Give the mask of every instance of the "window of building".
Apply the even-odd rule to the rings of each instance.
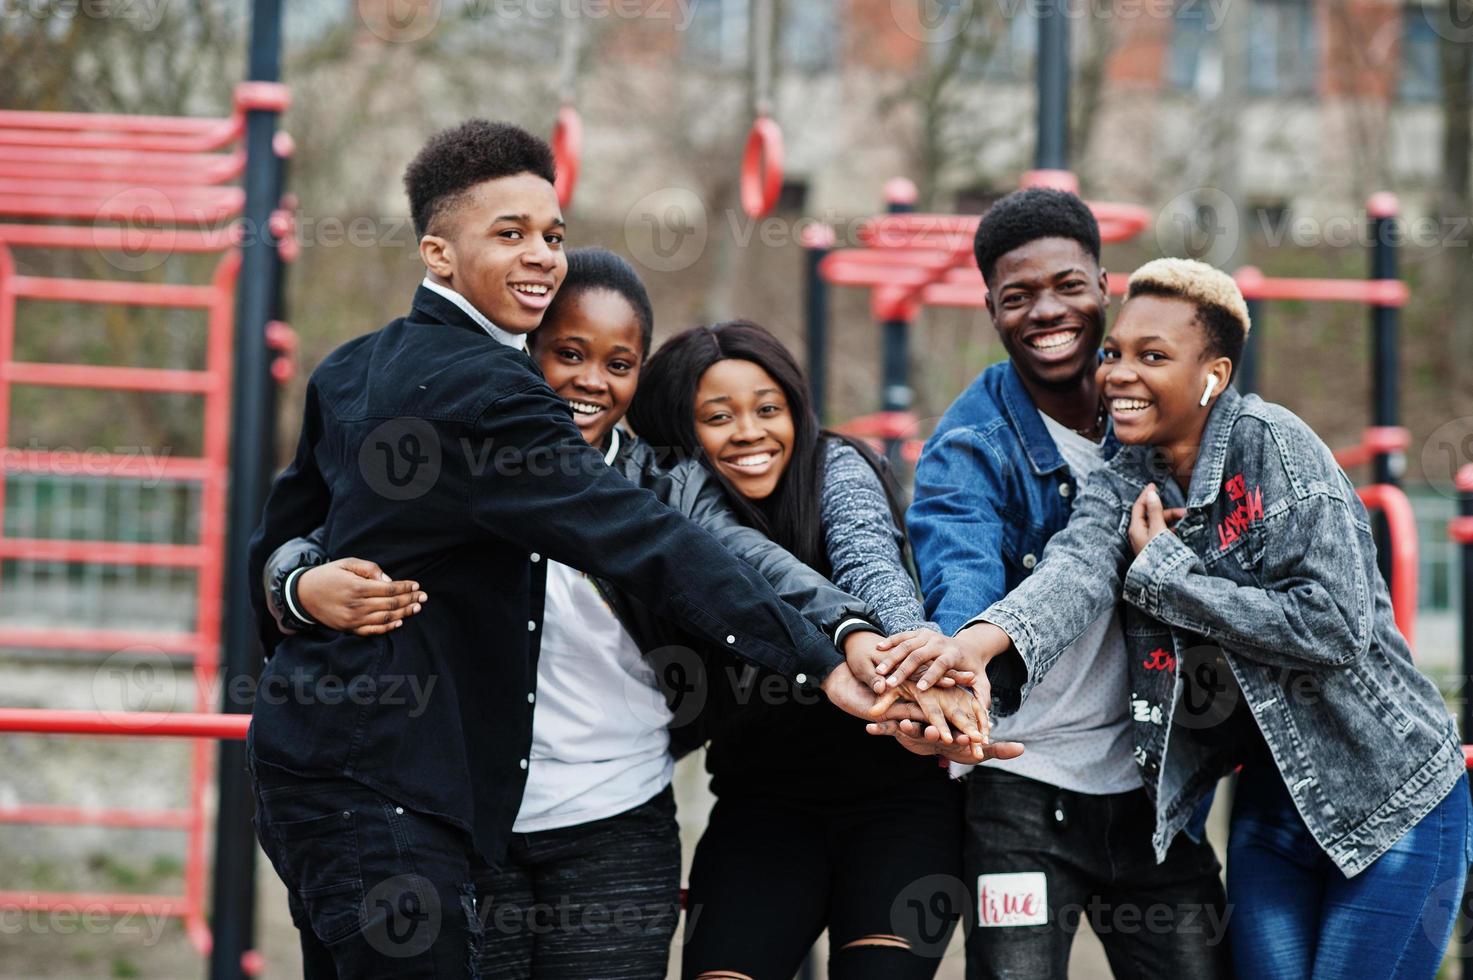
[[[1254,0],[1248,11],[1247,26],[1247,91],[1256,95],[1312,95],[1316,86],[1319,42],[1315,12],[1311,0]]]
[[[1209,29],[1209,6],[1203,3],[1178,3],[1173,18],[1173,32],[1166,63],[1166,82],[1169,87],[1182,91],[1200,93],[1211,90],[1212,86],[1206,76],[1214,73],[1220,64],[1220,40]]]
[[[1432,22],[1435,12],[1422,6],[1414,5],[1404,9],[1399,80],[1399,97],[1407,101],[1435,101],[1441,94],[1439,37]]]
[[[746,64],[748,60],[747,41],[748,17],[748,0],[693,0],[683,50],[687,58],[693,62],[713,68],[735,68]]]
[[[840,30],[835,0],[780,0],[778,7],[777,39],[778,56],[784,66],[803,72],[819,72],[832,69],[836,65]]]

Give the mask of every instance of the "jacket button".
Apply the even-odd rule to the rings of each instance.
[[[533,563],[538,563],[541,559],[541,554],[534,552],[530,556],[530,561]]]
[[[1067,483],[1061,483],[1058,488],[1060,496],[1068,498],[1071,493],[1071,486]]]
[[[1035,555],[1031,553],[1024,555],[1022,560],[1022,564],[1025,569],[1033,569],[1037,563],[1037,559]]]
[[[795,680],[797,684],[801,685],[807,683],[807,677],[805,673],[800,673],[795,676]]]
[[[528,770],[528,759],[524,758],[519,761],[519,765],[520,769],[524,770]]]
[[[529,704],[534,703],[535,699],[535,692],[528,692],[527,697],[527,701]]]
[[[734,635],[728,635],[726,638],[726,644],[734,644],[736,639]]]
[[[529,620],[527,624],[527,628],[529,632],[535,631],[537,627],[536,620]]]

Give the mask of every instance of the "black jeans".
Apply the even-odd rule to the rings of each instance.
[[[307,779],[259,762],[252,762],[258,840],[287,888],[291,916],[300,933],[305,978],[476,978],[474,955],[481,937],[473,882],[485,865],[475,857],[469,835],[446,822],[409,810],[357,782],[339,778]]]
[[[712,809],[709,825],[696,848],[690,875],[681,975],[689,980],[704,972],[739,973],[762,980],[790,978],[825,927],[829,932],[829,976],[835,980],[926,980],[934,976],[966,900],[956,875],[960,857],[961,811],[959,788],[943,779],[930,782],[913,795],[902,792],[879,799],[806,803],[779,798],[720,797]]]
[[[672,790],[669,786],[643,805],[611,817],[571,827],[512,835],[507,858],[477,885],[482,897],[484,942],[478,965],[482,976],[511,979],[597,977],[607,980],[661,980],[666,976],[671,942],[679,916],[681,849]]]
[[[1163,863],[1157,865],[1151,841],[1155,811],[1144,789],[1118,794],[1092,795],[1073,792],[993,768],[979,766],[967,779],[965,875],[971,893],[972,927],[967,944],[967,978],[1066,978],[1073,937],[1083,917],[1101,940],[1115,977],[1189,980],[1232,977],[1226,929],[1228,915],[1219,864],[1210,845],[1179,834]],[[1036,893],[1040,873],[1044,900],[1039,908],[1026,907],[1026,894]],[[1017,925],[1046,915],[1046,923]]]

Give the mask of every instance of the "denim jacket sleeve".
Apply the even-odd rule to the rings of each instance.
[[[821,501],[821,519],[826,549],[835,585],[862,597],[879,612],[879,623],[888,635],[919,628],[937,628],[927,620],[903,555],[904,534],[896,524],[884,487],[874,468],[856,449],[835,438],[827,443]]]
[[[1004,516],[996,509],[1004,488],[1003,474],[1006,464],[979,433],[965,427],[949,430],[927,447],[916,468],[915,498],[907,514],[907,525],[928,613],[949,635],[963,627],[977,612],[1007,594],[1003,554]]]
[[[1295,450],[1295,475],[1288,476],[1276,443],[1266,424],[1245,420],[1237,425],[1233,439],[1264,437],[1263,466],[1284,475],[1275,481],[1293,495],[1293,503],[1277,516],[1278,526],[1266,530],[1259,576],[1262,588],[1210,574],[1197,554],[1173,534],[1160,534],[1133,560],[1125,581],[1125,600],[1156,619],[1228,644],[1243,657],[1276,667],[1342,667],[1355,661],[1368,650],[1372,634],[1374,594],[1365,574],[1370,563],[1362,550],[1365,531],[1348,483],[1322,445]]]
[[[997,714],[1011,714],[1060,657],[1061,653],[1102,615],[1119,603],[1122,579],[1130,556],[1121,499],[1112,473],[1106,468],[1097,471],[1084,485],[1067,525],[1050,539],[1036,568],[1016,588],[971,621],[993,623],[1010,635],[1025,674],[1019,679],[1016,661],[995,661],[989,671]]]
[[[331,560],[324,548],[325,528],[320,526],[306,536],[294,538],[278,547],[267,559],[262,582],[266,608],[275,621],[280,632],[285,635],[320,626],[295,614],[287,597],[288,580],[294,571],[323,564]]]
[[[880,616],[867,602],[845,592],[756,529],[740,523],[726,499],[724,490],[696,460],[681,462],[673,474],[683,485],[677,499],[670,502],[689,518],[713,534],[726,549],[758,571],[782,599],[828,636],[834,637],[840,626],[851,620],[861,620],[873,627],[880,625]]]

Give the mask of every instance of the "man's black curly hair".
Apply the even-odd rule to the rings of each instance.
[[[552,151],[547,143],[515,125],[472,118],[458,126],[442,131],[431,137],[408,166],[403,177],[417,237],[425,236],[435,218],[457,205],[461,194],[478,183],[526,172],[543,178],[550,183],[555,179],[555,165]]]
[[[982,217],[975,234],[973,248],[978,267],[987,283],[991,284],[997,261],[1004,255],[1037,239],[1058,237],[1076,240],[1098,264],[1102,252],[1098,223],[1088,206],[1076,194],[1049,188],[1029,188],[1009,194],[997,201]]]
[[[650,353],[653,329],[653,309],[647,290],[630,263],[615,253],[599,247],[586,247],[567,251],[567,274],[544,314],[542,325],[527,336],[529,344],[535,344],[543,327],[554,323],[574,296],[588,290],[601,289],[613,292],[623,297],[634,310],[640,329],[643,357]]]

